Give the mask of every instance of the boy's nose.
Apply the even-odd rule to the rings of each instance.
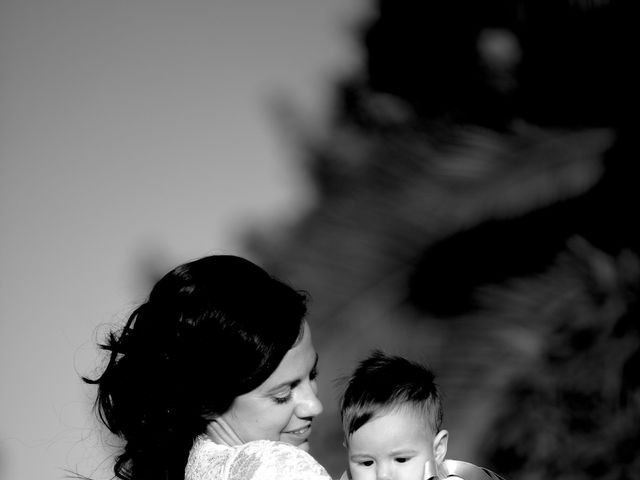
[[[378,464],[376,472],[376,480],[391,480],[392,478],[391,468],[385,463],[380,463],[382,464]]]

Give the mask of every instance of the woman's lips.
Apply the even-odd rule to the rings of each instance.
[[[283,432],[283,434],[288,436],[297,439],[297,442],[302,443],[307,439],[311,431],[311,423],[304,426],[297,429],[288,430]]]

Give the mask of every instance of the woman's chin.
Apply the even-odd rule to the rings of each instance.
[[[309,442],[307,438],[303,439],[297,438],[286,438],[280,437],[280,441],[287,443],[307,452],[309,451]]]

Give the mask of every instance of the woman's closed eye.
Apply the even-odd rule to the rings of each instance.
[[[278,393],[272,396],[273,401],[277,404],[284,404],[288,402],[293,398],[292,391],[293,390],[289,389],[285,391],[284,392]]]
[[[289,384],[286,390],[279,391],[274,393],[271,397],[273,401],[277,404],[285,404],[290,401],[293,397],[293,391],[301,384],[301,380],[296,380]],[[308,375],[309,381],[314,382],[317,378],[319,373],[317,366],[318,360],[316,356],[316,362],[313,367],[310,371]]]

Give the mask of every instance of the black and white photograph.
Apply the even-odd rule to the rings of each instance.
[[[636,8],[627,0],[0,0],[0,480],[640,480],[640,236],[637,224],[639,129]]]

